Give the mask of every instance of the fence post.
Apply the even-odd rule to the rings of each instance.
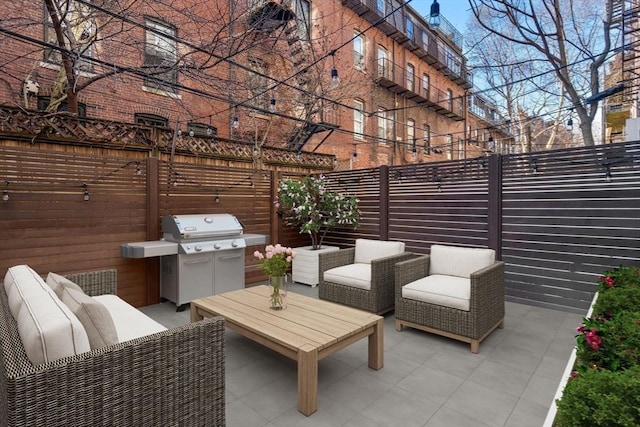
[[[387,165],[382,165],[379,170],[380,180],[379,194],[380,198],[379,227],[379,232],[380,240],[389,240],[389,169]]]
[[[151,157],[147,157],[146,162],[146,176],[147,232],[147,240],[153,241],[159,239],[159,230],[160,226],[159,211],[159,162],[157,158]],[[146,258],[147,282],[147,300],[148,304],[154,304],[159,302],[160,298],[160,288],[159,283],[160,279],[159,270],[159,257]]]
[[[495,251],[497,261],[502,259],[501,249],[502,245],[502,156],[498,154],[493,154],[489,157],[488,192],[488,246]]]

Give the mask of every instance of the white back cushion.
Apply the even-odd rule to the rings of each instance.
[[[431,245],[429,274],[435,274],[446,275],[469,278],[471,274],[494,263],[495,261],[495,251],[491,249],[458,247],[441,245]]]
[[[361,263],[370,264],[373,259],[376,259],[404,253],[405,246],[404,242],[371,240],[367,239],[356,239],[355,244],[355,258],[354,263]]]
[[[101,303],[109,312],[113,320],[119,342],[123,342],[155,333],[167,330],[167,328],[163,326],[126,302],[115,295],[107,294],[95,296],[91,298]]]
[[[90,351],[90,347],[88,337],[82,325],[75,315],[66,307],[53,291],[36,272],[26,265],[13,266],[8,270],[4,280],[5,289],[9,298],[9,303],[12,314],[17,323],[20,337],[27,356],[34,365],[49,362],[65,357]]]

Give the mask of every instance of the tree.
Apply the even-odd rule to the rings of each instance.
[[[600,92],[604,65],[609,58],[612,50],[612,5],[614,0],[605,0],[604,15],[588,0],[469,0],[472,11],[479,25],[491,35],[518,46],[518,52],[524,53],[524,58],[518,62],[494,63],[497,68],[507,68],[532,66],[531,71],[538,70],[542,64],[552,72],[561,88],[555,94],[559,99],[556,103],[558,112],[564,109],[563,99],[567,101],[570,109],[575,110],[580,122],[580,128],[584,144],[589,146],[594,145],[592,124],[597,112],[597,101],[588,103],[584,100]],[[536,84],[541,93],[551,93],[548,85],[541,85],[537,73],[529,74],[525,71],[522,76],[531,78],[530,84]],[[560,122],[558,115],[556,123]]]

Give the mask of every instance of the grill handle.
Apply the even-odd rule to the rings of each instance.
[[[207,263],[211,261],[211,258],[208,258],[204,259],[192,260],[184,261],[184,264],[194,264]]]
[[[240,258],[243,255],[241,254],[236,254],[238,255],[222,256],[218,257],[219,260],[228,260]]]

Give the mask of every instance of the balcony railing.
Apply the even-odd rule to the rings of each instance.
[[[462,97],[452,97],[447,93],[432,85],[425,86],[423,80],[417,76],[408,72],[406,68],[388,59],[379,59],[375,71],[375,79],[378,84],[395,93],[400,94],[411,101],[422,104],[431,109],[454,120],[459,121],[464,119],[464,111]]]
[[[424,19],[417,14],[407,13],[407,8],[401,7],[402,3],[396,0],[342,0],[342,4],[353,10],[360,16],[375,26],[380,30],[420,58],[440,71],[450,79],[465,88],[471,88],[473,85],[471,72],[466,68],[464,58],[435,34],[428,26]],[[461,43],[461,35],[453,33],[455,30],[450,23],[451,29],[441,33],[448,38],[453,38],[454,44],[459,46],[457,40]],[[408,32],[406,23],[409,18],[412,23],[412,27]]]

